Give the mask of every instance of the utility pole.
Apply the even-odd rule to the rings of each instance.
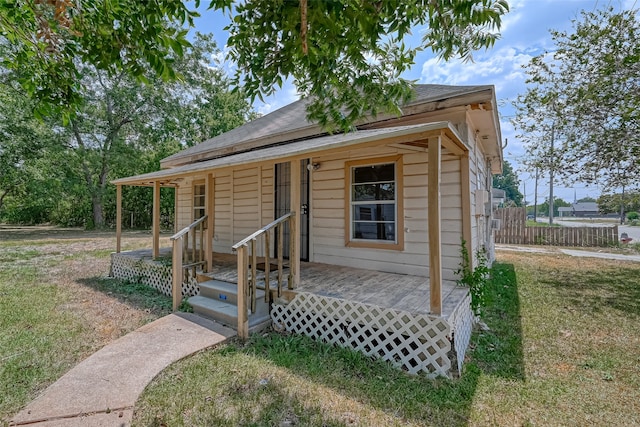
[[[537,222],[537,209],[538,189],[539,170],[537,166],[536,169],[535,179],[534,196],[534,222]]]
[[[555,127],[556,126],[552,125],[551,132],[550,160],[550,181],[549,204],[549,224],[553,226],[554,206],[553,183],[554,177],[554,139]]]

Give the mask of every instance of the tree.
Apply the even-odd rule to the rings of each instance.
[[[502,17],[508,10],[507,0],[391,0],[372,2],[365,0],[278,0],[256,0],[235,3],[231,0],[210,0],[210,8],[227,10],[232,17],[228,43],[231,58],[239,66],[234,80],[251,98],[270,94],[288,78],[292,79],[300,95],[310,98],[309,116],[327,127],[347,130],[362,116],[383,111],[399,112],[399,107],[411,94],[410,83],[399,76],[411,66],[418,51],[429,48],[446,60],[456,56],[469,59],[473,50],[491,47],[497,38]],[[12,46],[11,54],[4,59],[7,66],[25,70],[22,85],[49,106],[75,108],[82,104],[79,63],[89,64],[112,77],[123,73],[143,77],[151,70],[167,78],[174,77],[172,58],[187,48],[186,30],[170,25],[191,26],[197,13],[180,2],[169,0],[123,0],[116,2],[105,0],[35,0],[30,2],[14,3],[0,12],[0,19],[5,41]],[[416,27],[424,28],[424,35],[418,46],[407,46],[403,40]]]
[[[563,207],[570,207],[571,203],[567,202],[560,198],[555,197],[553,202],[554,212],[554,216],[558,216],[559,212],[558,208]],[[538,213],[545,215],[549,215],[549,199],[547,198],[543,203],[538,205]]]
[[[113,173],[117,170],[119,176],[153,171],[159,169],[159,160],[177,151],[186,145],[192,145],[204,139],[227,131],[243,123],[251,114],[250,108],[241,93],[231,93],[228,88],[229,81],[220,69],[209,66],[208,59],[216,52],[215,43],[211,36],[198,35],[193,45],[185,51],[181,58],[177,58],[174,67],[185,77],[170,84],[155,80],[152,84],[143,84],[123,71],[113,76],[90,65],[78,66],[83,78],[83,88],[82,96],[85,101],[75,116],[71,117],[67,127],[71,135],[68,145],[68,155],[75,174],[82,178],[84,199],[91,201],[91,226],[100,227],[105,226],[105,199],[113,199],[107,186],[109,179],[115,177]]]
[[[627,10],[616,13],[611,7],[595,12],[582,12],[580,20],[573,21],[573,33],[551,31],[556,50],[534,57],[526,67],[529,86],[526,93],[518,98],[515,125],[521,132],[520,136],[527,145],[530,165],[563,174],[568,178],[589,182],[598,182],[611,189],[637,185],[635,178],[640,171],[640,137],[640,83],[637,78],[640,73],[640,25],[636,10]]]
[[[583,198],[579,199],[578,198],[577,203],[596,202],[597,202],[597,200],[591,197],[585,197]]]
[[[511,202],[516,206],[522,206],[523,196],[519,189],[520,180],[514,172],[510,163],[506,159],[503,163],[503,170],[501,174],[493,176],[493,187],[504,190],[506,194],[506,200]]]
[[[623,206],[623,211],[625,212],[640,211],[640,191],[631,192],[625,193],[624,196],[620,193],[616,193],[602,194],[597,200],[600,211],[606,214],[611,213],[619,213],[620,211],[621,203]]]
[[[52,147],[60,144],[61,137],[48,124],[34,119],[32,113],[33,104],[29,98],[7,78],[6,82],[0,85],[0,104],[2,108],[0,112],[0,213],[2,212],[5,202],[13,196],[25,195],[25,191],[31,181],[33,169],[38,160],[47,155]]]
[[[501,17],[509,10],[506,0],[434,1],[394,0],[374,2],[362,0],[322,1],[282,1],[262,0],[242,2],[235,7],[235,14],[231,13],[232,0],[213,0],[215,7],[229,8],[232,20],[228,28],[230,56],[238,65],[235,78],[251,97],[271,94],[287,78],[291,77],[300,95],[310,98],[307,112],[310,119],[317,120],[323,127],[347,130],[359,119],[368,114],[375,115],[380,112],[400,112],[399,106],[411,96],[410,83],[399,76],[414,63],[417,51],[429,48],[446,60],[456,56],[470,60],[472,51],[492,46],[499,35],[490,31],[500,27]],[[425,27],[421,45],[414,47],[406,45],[402,39],[416,27]]]
[[[60,111],[70,116],[82,102],[82,64],[91,64],[95,69],[113,76],[125,74],[143,79],[149,76],[149,71],[166,79],[174,78],[173,61],[175,54],[180,55],[189,44],[186,38],[188,30],[171,24],[192,25],[197,13],[188,9],[184,2],[169,0],[140,1],[136,0],[122,0],[115,2],[104,0],[34,0],[5,2],[0,10],[0,41],[8,48],[2,58],[3,66],[20,72],[20,83],[26,91],[40,101],[40,112]]]

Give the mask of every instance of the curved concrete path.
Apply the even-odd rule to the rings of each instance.
[[[156,375],[173,362],[206,348],[219,344],[236,335],[235,331],[189,313],[177,313],[163,317],[132,332],[109,344],[74,367],[16,415],[10,422],[10,426],[65,427],[76,426],[99,427],[121,427],[131,425],[134,404],[146,386]]]

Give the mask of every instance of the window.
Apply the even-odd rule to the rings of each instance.
[[[347,171],[349,179],[348,199],[348,237],[347,246],[378,247],[389,249],[402,249],[401,201],[399,197],[401,193],[401,183],[398,177],[401,172],[401,159],[391,158],[389,159],[378,159],[379,163],[374,160],[367,164],[360,161],[347,163]]]
[[[205,184],[193,184],[193,207],[194,213],[193,220],[195,221],[201,218],[205,215]]]

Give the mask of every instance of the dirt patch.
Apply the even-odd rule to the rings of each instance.
[[[12,227],[2,226],[0,232],[0,259],[3,254],[16,256],[17,252],[38,254],[20,262],[37,265],[41,275],[47,282],[63,288],[71,293],[72,298],[63,305],[59,306],[60,310],[80,319],[84,325],[93,332],[87,337],[85,357],[110,342],[158,317],[149,310],[140,308],[122,301],[109,293],[97,290],[86,284],[108,276],[110,265],[110,252],[115,250],[116,241],[114,232],[96,231],[85,231],[77,229],[65,229],[50,227]],[[137,249],[151,246],[151,235],[147,232],[128,232],[123,235],[123,249]]]

